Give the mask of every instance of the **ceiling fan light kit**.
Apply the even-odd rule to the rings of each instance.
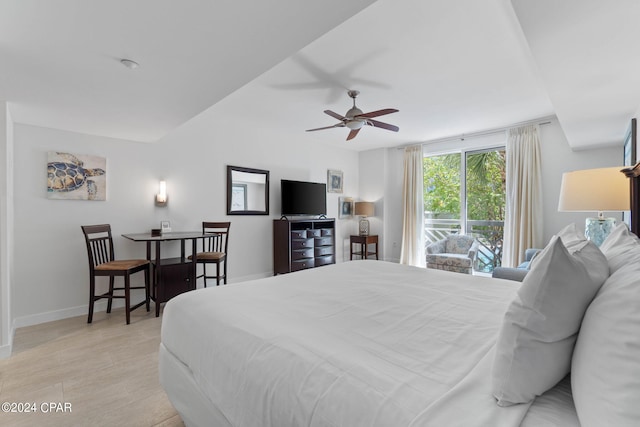
[[[396,109],[386,109],[378,110],[367,113],[363,113],[360,109],[356,107],[355,100],[359,93],[357,90],[350,90],[346,93],[353,99],[353,107],[343,116],[330,110],[324,110],[326,114],[341,121],[333,126],[328,126],[319,128],[309,129],[306,131],[314,131],[340,127],[346,127],[351,130],[346,139],[351,140],[357,135],[361,128],[365,125],[384,129],[396,132],[400,129],[397,126],[381,122],[373,119],[373,117],[377,117],[388,114],[400,111]]]

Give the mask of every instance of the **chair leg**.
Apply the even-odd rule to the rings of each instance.
[[[88,318],[87,323],[92,323],[93,311],[94,311],[95,291],[95,276],[91,276],[90,279],[90,296],[88,314]]]
[[[220,284],[220,267],[221,263],[219,262],[217,262],[216,265],[216,286],[219,286]]]
[[[204,288],[208,287],[207,286],[207,281],[206,283],[207,278],[206,267],[207,263],[203,263],[203,272],[204,284]]]
[[[224,265],[224,283],[226,286],[227,282],[227,261],[225,256]]]
[[[126,324],[130,324],[130,276],[127,272],[124,277],[125,283],[125,290],[124,288],[125,294],[125,304],[126,320]]]
[[[111,313],[113,296],[114,292],[114,281],[115,277],[110,275],[109,280],[109,295],[106,313]]]
[[[146,311],[149,312],[150,310],[150,270],[148,267],[144,272],[145,276],[144,281],[145,279],[145,293]]]

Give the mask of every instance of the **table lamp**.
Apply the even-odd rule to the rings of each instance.
[[[585,236],[599,247],[616,224],[615,218],[605,218],[603,211],[625,211],[630,209],[630,192],[629,181],[621,171],[624,166],[614,167],[573,171],[564,173],[562,179],[558,211],[579,211],[583,212],[594,211],[598,212],[597,218],[587,218],[585,224]]]
[[[366,218],[374,215],[374,203],[370,202],[355,202],[354,213],[357,216],[362,216],[359,222],[359,235],[364,236],[369,236],[369,222]]]

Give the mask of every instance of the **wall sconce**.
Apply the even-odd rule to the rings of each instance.
[[[156,206],[160,206],[163,207],[167,205],[167,199],[168,199],[166,191],[166,181],[162,180],[159,184],[159,192],[160,193],[156,194],[155,201]]]
[[[362,216],[359,222],[359,236],[369,236],[369,222],[366,218],[374,215],[374,203],[370,202],[355,202],[354,214],[357,216]]]

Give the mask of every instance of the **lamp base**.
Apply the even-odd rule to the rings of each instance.
[[[616,218],[587,218],[585,222],[585,236],[595,244],[599,247],[610,233],[614,227],[616,223]]]
[[[364,218],[361,218],[359,222],[359,235],[362,236],[368,236],[369,234],[369,225],[370,225],[368,220]]]

